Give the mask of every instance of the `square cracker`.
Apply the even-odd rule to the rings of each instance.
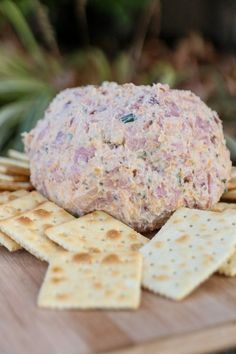
[[[0,222],[0,230],[5,233],[11,238],[36,257],[42,260],[49,261],[56,254],[62,251],[61,247],[60,247],[46,237],[44,231],[45,233],[46,228],[63,223],[64,223],[75,218],[74,217],[52,202],[45,202],[36,208],[11,219]]]
[[[41,307],[63,309],[135,309],[139,306],[140,300],[142,257],[138,252],[104,253],[77,253],[65,252],[65,254],[56,257],[52,259],[43,284],[38,297],[38,305]]]
[[[29,159],[26,154],[19,151],[13,149],[9,149],[7,153],[9,157],[14,159],[28,162],[29,160]]]
[[[236,178],[236,167],[234,166],[232,166],[231,173],[231,179]]]
[[[228,182],[227,187],[228,190],[232,190],[236,189],[236,178],[235,177],[233,178]]]
[[[0,190],[7,191],[16,191],[21,189],[32,190],[33,188],[32,184],[29,182],[16,182],[4,181],[0,181]]]
[[[0,173],[8,175],[16,176],[20,176],[21,175],[29,177],[30,175],[30,169],[28,168],[24,168],[16,166],[8,166],[2,165],[0,162]]]
[[[218,269],[218,273],[231,277],[235,276],[236,274],[236,252],[234,252],[234,254]]]
[[[216,204],[209,210],[217,212],[222,212],[229,209],[236,209],[236,203],[228,203],[220,202]]]
[[[0,205],[4,204],[16,199],[24,196],[28,194],[29,194],[29,192],[25,190],[22,189],[17,191],[11,192],[8,191],[0,193]]]
[[[46,201],[46,200],[42,195],[37,192],[32,192],[30,193],[22,190],[22,191],[13,192],[5,195],[1,198],[0,194],[0,202],[9,200],[7,203],[0,205],[0,221],[13,217],[31,209],[42,203]],[[21,246],[4,233],[0,231],[0,245],[2,245],[6,248],[11,252],[21,249]]]
[[[10,173],[8,174],[15,173],[21,175],[30,175],[30,173],[29,162],[25,161],[21,161],[14,159],[6,157],[0,157],[0,166],[4,167],[1,170],[2,173]],[[4,168],[5,166],[5,170]]]
[[[52,240],[71,252],[89,252],[93,251],[97,252],[108,251],[117,251],[130,250],[135,251],[149,241],[149,239],[136,232],[131,228],[102,211],[96,211],[69,222],[46,230],[46,235]]]
[[[4,220],[10,218],[11,218],[22,213],[30,210],[34,208],[38,205],[45,202],[47,199],[44,197],[39,193],[35,191],[33,191],[19,198],[12,200],[7,203],[0,205],[0,220]]]
[[[218,272],[221,274],[232,277],[236,275],[236,251],[234,251],[233,255],[227,259],[227,261],[219,268]],[[231,222],[233,225],[236,233],[236,210],[235,204],[228,204],[233,206],[232,210],[229,210],[232,208],[226,208],[222,214],[223,215],[225,215],[229,213],[230,216],[231,214]]]
[[[7,157],[0,157],[0,164],[4,166],[10,166],[17,167],[25,169],[29,169],[29,162],[27,161],[20,160]]]
[[[1,183],[16,182],[29,182],[29,176],[19,175],[12,175],[4,174],[0,173],[0,181]]]
[[[222,195],[221,200],[226,201],[236,202],[236,189],[232,189],[232,190],[227,191]]]
[[[140,250],[144,257],[143,276],[143,286],[152,291],[173,299],[178,300],[182,299],[190,293],[205,280],[211,276],[234,252],[236,243],[236,236],[235,232],[236,212],[232,212],[219,213],[215,212],[181,208],[175,212],[167,222],[151,241]]]
[[[23,248],[18,244],[18,243],[13,240],[8,236],[4,233],[0,231],[0,246],[4,246],[9,252],[14,252],[19,250]]]

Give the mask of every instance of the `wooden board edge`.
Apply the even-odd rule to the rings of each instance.
[[[226,350],[236,346],[236,321],[232,321],[215,326],[208,327],[201,330],[191,332],[170,337],[163,337],[159,339],[142,344],[128,347],[122,349],[106,352],[106,354],[151,354],[155,353],[168,354],[197,354],[210,353],[222,350]]]

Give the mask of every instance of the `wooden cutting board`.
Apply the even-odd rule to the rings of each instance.
[[[61,311],[43,310],[36,307],[36,298],[47,267],[46,263],[40,262],[24,251],[11,254],[0,247],[0,354],[77,354],[86,353],[147,354],[159,353],[164,354],[175,353],[192,354],[216,351],[234,346],[236,347],[236,277],[231,279],[215,275],[184,301],[177,303],[152,294],[144,290],[140,309],[134,312],[130,311]]]

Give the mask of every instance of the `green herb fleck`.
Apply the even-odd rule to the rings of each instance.
[[[226,183],[227,181],[227,179],[222,179],[221,181],[222,183]]]
[[[125,115],[121,117],[121,121],[124,123],[128,123],[133,122],[138,119],[137,118],[133,113],[131,113],[126,115]]]
[[[73,134],[72,133],[68,133],[68,135],[67,136],[69,141],[72,140],[73,136]]]
[[[138,152],[137,157],[143,159],[145,159],[147,156],[147,152],[145,151],[140,151],[142,152]]]

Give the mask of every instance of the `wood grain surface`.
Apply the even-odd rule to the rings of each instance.
[[[48,264],[39,261],[27,253],[22,251],[11,254],[0,247],[0,354],[56,354],[107,353],[138,354],[160,353],[165,354],[173,353],[194,354],[214,351],[229,347],[236,346],[236,278],[227,278],[216,275],[209,280],[184,301],[180,302],[173,302],[145,291],[143,293],[141,306],[138,311],[61,311],[43,310],[36,307],[36,298]]]

